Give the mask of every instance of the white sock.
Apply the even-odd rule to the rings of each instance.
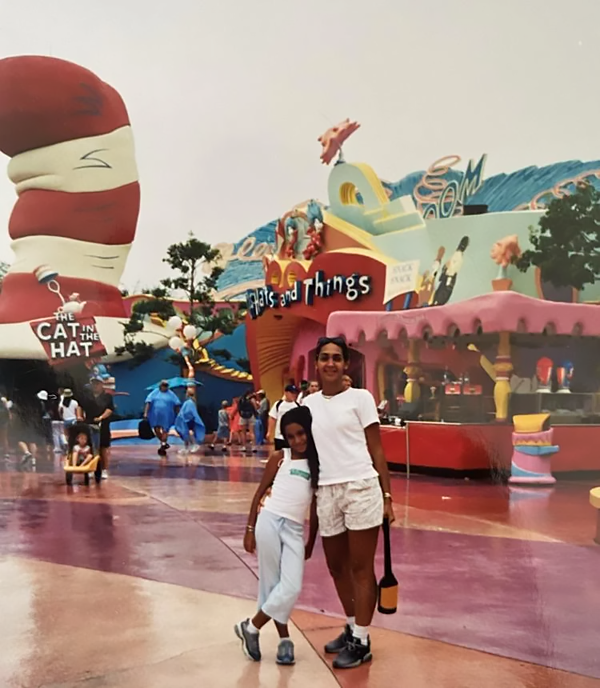
[[[253,624],[251,620],[249,620],[247,628],[249,633],[254,634],[258,634],[260,629],[256,628]]]
[[[368,627],[361,626],[357,625],[354,625],[353,630],[353,635],[356,639],[360,640],[361,644],[367,645],[369,638]]]
[[[355,626],[355,617],[353,616],[348,616],[347,619],[347,625],[353,630]]]

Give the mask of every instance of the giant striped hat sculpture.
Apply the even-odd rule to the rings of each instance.
[[[136,230],[140,201],[140,193],[131,126],[126,108],[118,92],[87,69],[63,60],[40,56],[21,56],[0,60],[0,150],[11,158],[7,171],[18,195],[8,226],[15,258],[3,282],[0,298],[0,357],[49,359],[57,362],[70,358],[88,358],[112,352],[122,341],[122,322],[126,316],[119,284]]]

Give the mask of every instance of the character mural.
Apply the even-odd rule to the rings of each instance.
[[[445,265],[442,267],[438,284],[433,299],[433,305],[444,305],[450,300],[457,281],[458,274],[462,267],[464,258],[464,254],[469,244],[469,237],[465,236],[460,240],[456,250]]]
[[[23,56],[0,60],[0,150],[11,158],[7,171],[18,195],[8,227],[15,259],[3,280],[0,302],[0,355],[5,358],[47,358],[51,361],[97,358],[111,352],[122,339],[121,322],[126,314],[118,285],[135,235],[140,202],[140,189],[131,128],[127,110],[119,93],[84,67],[52,57]]]
[[[421,283],[418,292],[418,307],[431,305],[434,296],[436,283],[438,277],[445,251],[445,247],[441,246],[438,250],[430,270],[424,272],[422,276]]]
[[[323,245],[323,228],[324,224],[322,206],[312,198],[306,205],[296,207],[286,214],[279,220],[277,228],[275,254],[279,260],[303,260],[310,261],[321,252]],[[266,271],[274,256],[265,256],[264,261]]]

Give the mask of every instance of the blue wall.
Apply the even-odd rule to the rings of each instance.
[[[215,360],[222,365],[237,370],[247,371],[236,362],[236,359],[244,359],[248,358],[246,343],[246,328],[245,324],[240,324],[231,335],[223,336],[211,344],[207,345],[208,354]],[[223,349],[229,351],[231,355],[231,359],[227,360],[226,358],[213,355],[213,351]]]

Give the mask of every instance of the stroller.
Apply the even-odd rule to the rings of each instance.
[[[76,465],[75,460],[74,449],[77,439],[80,434],[86,435],[88,446],[94,450],[90,429],[86,423],[79,422],[72,425],[68,430],[68,447],[67,456],[64,465],[65,478],[67,486],[73,485],[73,474],[82,474],[84,477],[84,484],[87,486],[90,482],[90,473],[94,473],[94,477],[97,484],[100,484],[101,480],[102,469],[99,455],[95,455],[92,461],[83,466]]]

